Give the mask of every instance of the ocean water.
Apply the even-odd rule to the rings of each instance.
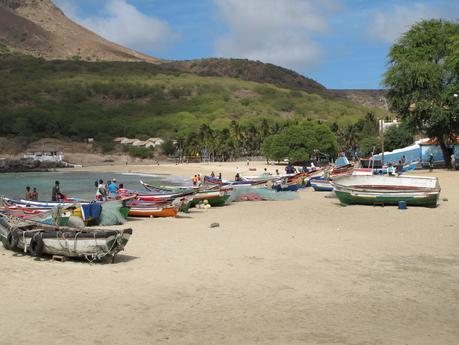
[[[125,188],[142,191],[145,188],[138,182],[141,180],[149,184],[170,185],[179,185],[190,184],[190,181],[179,177],[167,175],[161,175],[126,173],[97,173],[75,172],[28,172],[26,173],[10,173],[0,174],[0,195],[15,199],[24,198],[26,186],[30,186],[32,190],[35,186],[39,194],[39,200],[47,201],[51,200],[51,192],[56,180],[60,181],[61,192],[67,196],[92,200],[95,198],[95,190],[94,181],[101,179],[106,180],[116,178],[118,183],[123,183]]]

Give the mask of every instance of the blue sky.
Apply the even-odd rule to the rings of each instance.
[[[211,57],[241,57],[268,62],[292,69],[323,84],[329,88],[379,88],[384,71],[389,47],[413,23],[421,19],[438,18],[457,20],[459,16],[459,2],[442,0],[398,1],[390,0],[184,0],[53,0],[69,17],[104,37],[123,45],[160,58],[178,60]]]

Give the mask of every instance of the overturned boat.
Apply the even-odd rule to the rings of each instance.
[[[117,253],[123,250],[132,234],[132,229],[117,230],[109,229],[73,228],[47,225],[10,216],[0,215],[0,236],[3,246],[9,250],[21,250],[35,257],[41,257],[44,255],[85,258],[89,261],[112,261]]]
[[[397,205],[401,200],[408,205],[434,207],[437,205],[438,200],[441,189],[437,177],[409,176],[393,176],[395,177],[377,175],[367,176],[349,175],[351,176],[342,176],[331,182],[337,196],[342,203],[349,204],[388,205]]]

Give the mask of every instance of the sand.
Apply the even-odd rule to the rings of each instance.
[[[342,207],[330,193],[317,193],[310,190],[300,191],[300,200],[277,202],[242,202],[208,210],[194,210],[188,215],[175,219],[148,219],[129,222],[135,231],[124,252],[120,253],[114,265],[92,265],[82,262],[64,262],[37,261],[29,257],[18,257],[0,248],[1,291],[0,304],[0,344],[34,343],[39,344],[350,344],[354,345],[459,344],[459,172],[435,171],[431,175],[439,176],[442,189],[441,202],[436,209],[410,207],[406,210],[389,207],[355,206]],[[236,162],[218,166],[208,165],[90,168],[109,171],[127,170],[190,176],[195,172],[222,171],[224,175],[234,174]],[[220,222],[220,228],[209,228],[211,222]],[[259,172],[264,166],[262,162],[256,164]]]

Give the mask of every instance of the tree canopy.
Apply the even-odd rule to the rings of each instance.
[[[387,95],[391,110],[399,114],[409,127],[416,131],[423,132],[430,137],[437,139],[443,151],[445,163],[450,166],[450,159],[447,148],[448,139],[455,137],[459,131],[459,100],[457,96],[459,89],[459,23],[441,20],[424,20],[412,26],[391,48],[389,55],[389,66],[385,75],[384,84],[388,91]]]
[[[291,162],[309,161],[312,154],[318,151],[332,156],[336,156],[338,149],[338,145],[335,136],[327,125],[315,123],[308,121],[298,125],[294,125],[284,128],[277,134],[269,136],[264,140],[261,148],[263,153],[267,158],[279,161],[287,158]]]

